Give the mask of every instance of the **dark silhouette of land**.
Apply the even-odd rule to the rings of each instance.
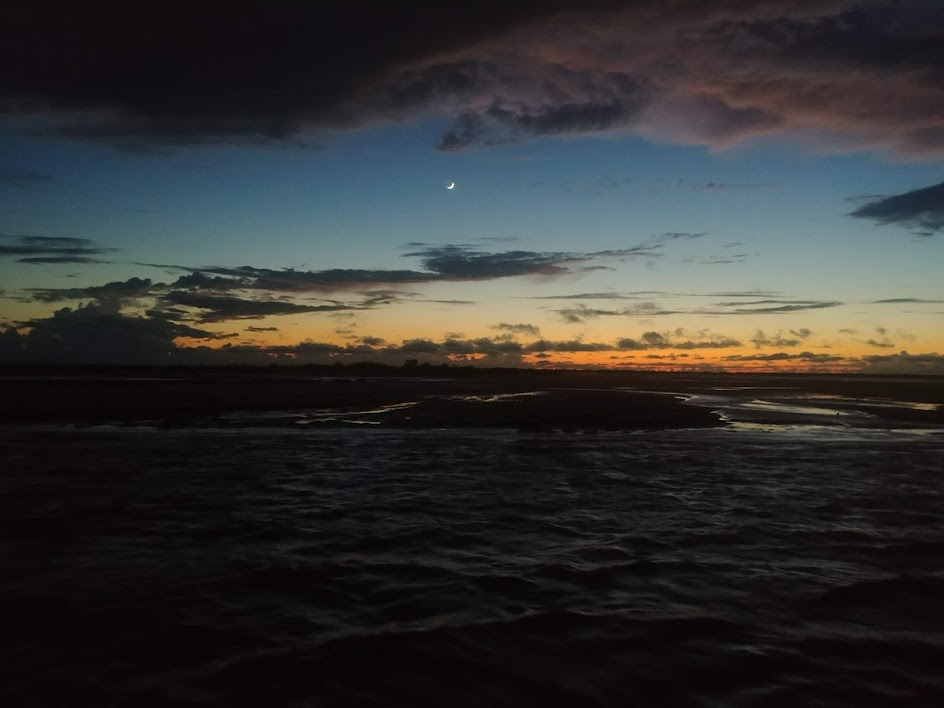
[[[723,394],[731,396],[782,396],[798,391],[821,398],[838,411],[862,408],[855,401],[869,399],[868,414],[891,421],[944,426],[944,377],[780,374],[743,374],[541,370],[419,366],[412,363],[404,368],[379,365],[271,367],[121,367],[11,366],[0,369],[0,424],[55,423],[82,424],[156,422],[164,425],[187,426],[196,418],[234,413],[323,409],[353,411],[412,403],[417,405],[383,411],[378,424],[404,427],[497,427],[600,430],[713,426],[723,422],[710,408],[685,405],[682,397],[664,394]],[[903,401],[926,404],[920,407],[877,406],[874,401]],[[343,425],[341,418],[319,421],[319,425]],[[516,395],[538,392],[538,396]]]

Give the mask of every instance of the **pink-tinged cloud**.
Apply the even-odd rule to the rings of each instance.
[[[408,121],[431,115],[448,115],[454,122],[437,143],[444,151],[541,137],[626,131],[657,140],[728,148],[759,136],[791,136],[831,150],[889,150],[906,159],[944,156],[944,27],[939,0],[715,0],[642,0],[631,3],[608,0],[587,0],[579,5],[555,0],[540,3],[404,4],[365,1],[358,3],[326,2],[218,9],[128,6],[104,16],[64,5],[54,21],[38,5],[0,11],[0,66],[18,67],[0,85],[0,114],[44,118],[31,129],[138,148],[157,143],[296,141],[315,132],[350,130],[381,121]]]
[[[724,149],[762,135],[792,136],[830,150],[880,149],[893,151],[903,157],[928,158],[944,154],[944,72],[938,47],[944,44],[939,5],[920,1],[892,3],[817,3],[743,2],[696,3],[676,2],[640,3],[620,12],[562,15],[424,66],[429,77],[449,71],[450,66],[467,79],[464,92],[450,92],[441,106],[458,112],[458,120],[439,145],[449,151],[478,143],[501,143],[542,135],[624,130],[658,140]]]

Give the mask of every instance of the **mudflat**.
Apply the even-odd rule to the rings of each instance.
[[[424,371],[391,370],[366,374],[309,367],[260,368],[40,368],[12,367],[0,370],[0,424],[47,423],[108,423],[131,424],[147,421],[186,426],[197,418],[242,412],[259,413],[296,410],[361,411],[378,408],[378,424],[405,427],[489,427],[603,429],[697,427],[723,424],[722,418],[708,407],[684,404],[689,396],[716,396],[785,401],[811,397],[837,411],[866,410],[872,415],[927,425],[944,424],[944,377],[889,376],[611,372],[606,371],[460,370],[430,368]],[[327,416],[317,422],[322,425],[343,424],[341,420]],[[916,404],[912,406],[885,406],[883,401]]]

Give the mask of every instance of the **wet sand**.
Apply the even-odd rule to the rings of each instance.
[[[788,403],[809,396],[836,413],[837,425],[843,421],[842,412],[863,412],[877,419],[924,425],[944,425],[944,377],[877,377],[842,375],[676,374],[629,372],[524,371],[454,372],[434,368],[418,376],[396,370],[375,376],[347,375],[328,370],[282,368],[252,369],[45,369],[11,368],[0,370],[0,424],[51,423],[77,424],[154,422],[183,427],[204,416],[316,409],[346,411],[412,404],[383,412],[379,424],[403,427],[508,427],[529,429],[602,430],[716,426],[725,421],[709,407],[685,405],[684,397],[706,395]],[[318,425],[341,425],[343,420],[327,418]],[[923,406],[889,405],[885,402],[906,402]]]

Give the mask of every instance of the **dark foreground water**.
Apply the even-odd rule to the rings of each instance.
[[[807,427],[768,428],[746,424],[735,428],[602,434],[354,429],[0,429],[0,654],[0,698],[5,705],[382,706],[665,706],[944,706],[944,437],[940,431]]]

